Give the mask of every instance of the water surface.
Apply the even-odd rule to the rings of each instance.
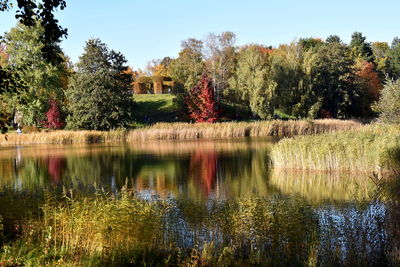
[[[318,265],[329,264],[359,265],[363,262],[367,265],[396,265],[399,235],[397,193],[393,185],[388,185],[366,174],[302,172],[274,170],[269,166],[269,151],[276,139],[266,138],[239,138],[227,140],[159,141],[136,144],[106,145],[46,145],[2,147],[0,151],[0,201],[11,194],[15,205],[0,207],[3,217],[16,216],[14,210],[32,208],[31,201],[17,208],[20,196],[30,196],[40,202],[42,192],[69,190],[89,195],[100,189],[115,193],[126,184],[134,187],[140,197],[150,201],[165,200],[170,202],[173,208],[165,219],[165,235],[181,247],[201,247],[211,241],[218,245],[239,244],[246,247],[249,253],[256,251],[270,254],[271,264],[281,262],[306,265],[314,258]]]

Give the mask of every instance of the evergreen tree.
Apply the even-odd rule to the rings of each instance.
[[[389,73],[390,77],[396,79],[400,78],[400,39],[396,36],[392,42],[390,49],[388,53],[388,57]]]
[[[349,46],[354,57],[358,57],[362,58],[370,63],[373,59],[373,52],[370,43],[366,42],[366,37],[361,34],[363,33],[359,32],[355,32],[352,34],[352,38]]]
[[[69,104],[68,109],[70,113],[67,119],[67,127],[75,129],[106,130],[127,126],[133,121],[133,104],[131,88],[132,77],[126,72],[127,68],[124,64],[126,63],[125,57],[121,53],[109,50],[107,46],[98,39],[90,39],[86,44],[83,55],[80,58],[77,71],[73,76],[69,87],[66,94]]]

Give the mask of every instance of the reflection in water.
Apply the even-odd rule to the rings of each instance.
[[[21,190],[30,190],[36,188],[51,188],[64,186],[76,190],[92,190],[96,187],[114,191],[124,185],[127,180],[133,184],[139,193],[165,198],[166,197],[198,199],[217,198],[225,199],[233,196],[254,195],[265,195],[268,190],[267,182],[269,173],[267,155],[271,143],[271,139],[263,139],[256,141],[242,138],[239,142],[212,141],[170,142],[165,143],[157,142],[150,142],[145,145],[107,146],[102,145],[84,146],[39,146],[11,148],[0,153],[0,168],[2,175],[0,182],[0,187],[9,188],[17,184]]]
[[[214,150],[206,151],[200,149],[191,155],[190,159],[189,172],[189,176],[196,181],[196,183],[202,192],[204,196],[208,197],[213,189],[215,188],[215,184],[217,179],[217,158],[218,160],[217,154]]]
[[[275,170],[270,177],[269,183],[273,185],[281,191],[282,193],[290,195],[298,195],[306,199],[311,203],[317,204],[321,204],[327,201],[334,201],[339,202],[368,200],[374,197],[376,187],[373,179],[367,174],[361,174],[333,172],[334,173],[318,172],[286,171]]]
[[[361,262],[367,262],[371,265],[389,264],[400,258],[399,195],[399,186],[380,184],[365,175],[289,172],[269,169],[268,151],[273,142],[269,139],[245,139],[210,141],[150,142],[140,144],[75,146],[35,146],[3,148],[0,152],[0,213],[5,219],[25,214],[21,210],[26,203],[17,208],[15,199],[26,197],[30,191],[32,195],[43,189],[56,191],[65,188],[84,193],[93,193],[96,188],[103,188],[107,191],[116,192],[126,183],[133,185],[139,196],[145,199],[165,199],[172,207],[166,215],[163,236],[170,241],[182,247],[200,247],[209,242],[223,246],[229,244],[242,249],[243,256],[256,251],[268,252],[270,258],[282,259],[284,255],[289,265],[295,259],[301,265],[315,261],[320,265],[333,264],[357,265]]]

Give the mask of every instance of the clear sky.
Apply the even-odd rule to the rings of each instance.
[[[245,1],[227,0],[107,0],[66,0],[67,8],[63,11],[58,11],[57,16],[62,26],[68,28],[68,37],[61,45],[68,56],[76,63],[82,51],[86,40],[93,37],[99,38],[111,48],[124,54],[133,68],[144,68],[149,60],[167,56],[176,57],[180,49],[181,41],[191,37],[201,39],[211,32],[218,33],[225,31],[231,31],[237,34],[237,44],[255,43],[276,46],[282,43],[288,43],[300,37],[314,37],[325,38],[331,34],[337,34],[348,44],[353,31],[360,31],[367,36],[368,41],[385,41],[390,43],[395,36],[400,36],[400,21],[399,17],[400,5],[400,0],[383,0],[379,1],[363,0],[263,0],[249,0]],[[0,33],[6,31],[15,25],[14,11],[0,13]]]

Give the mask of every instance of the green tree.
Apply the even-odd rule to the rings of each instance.
[[[67,29],[61,27],[58,23],[58,21],[53,14],[58,8],[62,10],[66,7],[66,2],[63,0],[53,0],[49,1],[43,0],[16,0],[17,4],[16,19],[18,19],[19,23],[25,26],[32,27],[37,27],[37,21],[39,21],[43,30],[40,35],[39,38],[43,45],[41,49],[43,56],[46,60],[55,64],[63,62],[63,57],[60,56],[58,44],[62,38],[67,36]],[[5,0],[0,0],[0,11],[6,11],[13,6],[13,1]]]
[[[68,67],[66,62],[58,63],[51,63],[47,61],[42,51],[45,45],[41,39],[44,31],[42,24],[38,23],[30,27],[20,24],[13,28],[5,35],[5,39],[7,48],[6,51],[9,56],[9,66],[12,70],[19,78],[18,82],[25,85],[25,90],[19,90],[7,93],[6,94],[12,109],[20,111],[23,115],[22,119],[24,124],[39,126],[45,118],[45,112],[47,111],[49,99],[53,99],[62,102],[63,100],[63,87],[65,84],[63,81],[68,74]],[[52,45],[60,51],[62,51],[56,44]],[[60,53],[59,57],[65,57]]]
[[[388,53],[389,76],[390,76],[395,79],[396,79],[400,78],[400,39],[396,37],[395,37],[392,42],[390,49]]]
[[[272,117],[274,112],[274,104],[273,102],[274,92],[277,85],[275,82],[271,82],[268,78],[269,72],[270,71],[268,54],[264,52],[263,47],[253,45],[243,48],[239,53],[237,66],[235,74],[230,80],[230,84],[232,88],[238,95],[243,100],[247,103],[254,114],[263,119]]]
[[[63,0],[41,1],[29,0],[17,0],[17,12],[16,17],[22,25],[29,26],[35,26],[38,20],[40,21],[44,30],[40,37],[41,42],[44,44],[41,49],[43,57],[49,62],[58,63],[63,62],[63,58],[60,54],[57,44],[63,37],[67,36],[67,30],[58,25],[58,21],[53,14],[59,7],[62,11],[66,6],[66,2]],[[5,67],[0,65],[0,94],[14,94],[23,86],[23,82],[19,80],[18,72],[16,74],[13,67]],[[2,133],[5,133],[9,124],[7,117],[9,112],[3,113],[3,110],[0,114],[0,129]],[[5,0],[0,0],[0,11],[8,11],[13,5],[13,1]]]
[[[354,72],[352,68],[354,61],[348,55],[348,49],[344,45],[337,43],[325,44],[313,50],[309,50],[304,54],[303,65],[303,70],[305,74],[301,97],[294,108],[297,112],[297,116],[304,117],[332,116],[338,118],[345,118],[350,116],[353,105],[358,95],[353,84],[354,76]]]
[[[316,48],[322,45],[323,43],[321,39],[317,38],[300,38],[299,42],[298,43],[302,50],[304,52],[308,51],[308,50]]]
[[[133,120],[133,112],[134,104],[131,89],[132,76],[127,74],[126,60],[122,54],[108,49],[107,45],[103,43],[98,39],[91,39],[86,42],[86,46],[82,55],[77,65],[77,72],[73,75],[66,94],[69,105],[68,109],[70,113],[67,119],[67,127],[73,129],[106,130],[128,126]]]
[[[337,35],[331,35],[326,38],[326,43],[340,43],[338,44],[342,43],[342,42],[341,38]]]
[[[208,72],[213,82],[214,90],[215,96],[216,94],[217,103],[219,103],[221,97],[224,92],[226,93],[228,89],[228,81],[233,74],[235,68],[236,60],[236,54],[234,45],[236,40],[236,35],[232,32],[224,32],[218,35],[211,33],[206,37],[205,44],[206,49],[205,56],[206,61],[205,62],[206,71]]]
[[[381,78],[384,78],[389,72],[389,60],[388,62],[389,56],[389,51],[390,49],[388,43],[384,42],[373,42],[371,46],[373,53],[374,61],[376,65],[376,68]]]
[[[359,32],[354,32],[351,37],[351,41],[349,45],[351,52],[354,57],[357,57],[362,58],[370,63],[373,59],[373,52],[370,43],[366,42],[366,37],[361,34],[363,33]]]
[[[168,67],[168,71],[170,74],[172,79],[177,82],[183,85],[186,90],[188,90],[196,85],[200,78],[204,70],[202,48],[203,50],[203,42],[196,39],[191,38],[187,40],[182,42],[182,49],[179,53],[179,57],[171,61]]]
[[[384,87],[381,91],[380,97],[378,102],[374,109],[380,113],[380,119],[385,122],[392,123],[400,123],[400,79],[395,80],[389,79],[385,83]]]

